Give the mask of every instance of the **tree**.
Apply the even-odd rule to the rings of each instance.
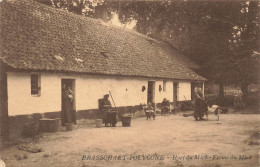
[[[254,52],[259,52],[259,13],[259,3],[256,1],[250,1],[248,2],[241,2],[241,9],[239,19],[234,29],[236,34],[233,39],[232,48],[234,52],[234,58],[233,62],[234,62],[233,66],[235,70],[233,73],[235,75],[233,83],[234,81],[240,84],[243,95],[243,100],[247,103],[248,95],[248,84],[253,83],[259,82],[258,74],[259,70],[259,60],[257,56],[254,56]]]
[[[76,14],[83,15],[90,17],[93,17],[94,15],[96,5],[97,6],[103,4],[103,0],[35,0],[41,3],[43,3],[47,5],[50,5],[56,8],[60,8]]]

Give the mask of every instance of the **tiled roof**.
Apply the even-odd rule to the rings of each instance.
[[[191,60],[186,56],[178,52],[176,48],[175,48],[169,44],[167,43],[163,43],[162,41],[161,47],[170,54],[172,55],[170,56],[173,56],[175,60],[179,61],[186,66],[192,69],[199,69],[202,67],[198,65],[198,64]]]
[[[95,74],[134,76],[164,78],[173,79],[204,80],[204,78],[198,75],[180,61],[176,59],[176,55],[172,55],[160,47],[161,43],[153,39],[135,32],[118,27],[106,24],[101,21],[74,14],[29,0],[7,0],[0,3],[0,59],[13,68],[27,70],[39,70],[54,71],[73,72]]]

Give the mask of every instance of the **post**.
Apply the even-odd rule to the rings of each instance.
[[[203,98],[204,100],[205,98],[204,94],[205,88],[205,82],[203,82],[202,85]]]
[[[8,115],[8,106],[7,89],[7,74],[6,65],[4,65],[0,60],[0,139],[3,140],[7,140],[9,137],[9,132]]]
[[[109,90],[109,93],[113,102],[114,105],[116,110],[117,110],[115,103],[112,96],[111,92]]]

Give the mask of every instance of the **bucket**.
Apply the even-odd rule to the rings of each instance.
[[[68,131],[72,131],[73,129],[73,123],[65,123],[66,129]]]
[[[102,119],[97,119],[95,120],[96,126],[97,128],[101,128],[102,126]]]
[[[130,127],[131,125],[131,118],[133,117],[129,116],[122,116],[122,126],[125,127]]]

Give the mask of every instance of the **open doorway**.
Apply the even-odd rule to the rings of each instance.
[[[154,104],[155,99],[154,101],[155,91],[155,81],[148,81],[147,97],[147,103],[150,102],[152,102]]]
[[[61,82],[61,94],[62,104],[61,109],[62,107],[61,113],[61,117],[62,125],[65,125],[65,123],[75,123],[76,125],[76,116],[75,99],[75,80],[73,79],[62,79]],[[71,91],[68,91],[69,90]]]
[[[178,87],[179,83],[177,82],[173,82],[173,103],[176,108],[178,104],[177,103],[178,91]]]

